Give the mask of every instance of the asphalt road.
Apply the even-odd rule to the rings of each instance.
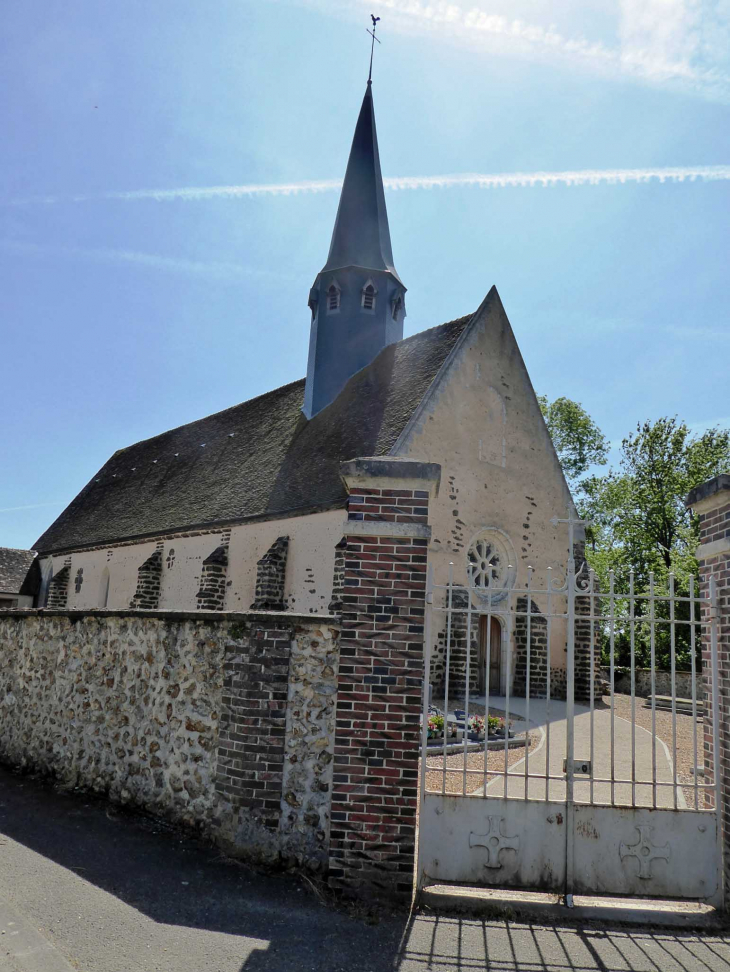
[[[552,925],[435,916],[430,914],[365,916],[343,913],[320,901],[308,885],[293,876],[263,874],[223,859],[216,850],[150,820],[122,812],[80,793],[62,793],[47,784],[0,769],[0,972],[138,972],[386,972],[494,970],[500,972],[724,972],[730,971],[730,936],[600,926]]]

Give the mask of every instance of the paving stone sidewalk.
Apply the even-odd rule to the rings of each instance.
[[[375,920],[335,910],[320,902],[306,883],[292,876],[263,874],[228,862],[217,851],[146,818],[129,815],[77,792],[63,794],[50,785],[0,769],[0,933],[0,972],[203,972],[404,972],[493,970],[500,972],[726,972],[730,967],[730,936],[574,924],[556,925],[440,916],[384,914]]]

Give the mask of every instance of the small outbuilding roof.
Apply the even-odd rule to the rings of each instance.
[[[386,455],[392,448],[473,315],[426,330],[384,349],[371,364],[353,376],[335,401],[307,422],[302,413],[304,379],[116,452],[35,544],[42,553],[260,517],[312,512],[344,504],[346,496],[339,472],[339,462],[356,457]]]
[[[0,547],[0,593],[7,594],[19,594],[29,572],[31,566],[36,556],[36,550],[31,550]]]

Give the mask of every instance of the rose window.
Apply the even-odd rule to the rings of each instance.
[[[492,600],[503,598],[512,585],[514,570],[507,547],[495,530],[477,536],[470,545],[467,556],[467,572],[470,586],[476,595],[487,596]]]
[[[489,539],[482,538],[475,542],[469,552],[469,564],[468,569],[472,585],[483,588],[500,586],[498,582],[503,573],[502,554]]]

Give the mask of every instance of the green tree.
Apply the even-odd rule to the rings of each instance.
[[[632,572],[635,593],[647,594],[652,576],[656,594],[667,594],[673,582],[676,595],[687,597],[691,577],[697,585],[698,565],[694,555],[699,539],[697,518],[683,505],[686,494],[695,486],[730,468],[730,431],[714,428],[700,435],[692,435],[688,426],[675,417],[640,423],[634,433],[623,440],[619,469],[583,480],[583,512],[592,522],[588,558],[600,581],[602,590],[607,590],[613,573],[615,590],[627,592]],[[670,651],[670,625],[660,623],[656,630],[657,663],[668,668]],[[679,625],[675,628],[678,665],[689,665],[689,626]],[[641,664],[647,664],[649,649],[649,625],[641,624],[636,631],[637,653]],[[628,632],[624,631],[618,639],[620,661],[628,661]],[[690,619],[686,602],[677,602],[677,619]],[[659,604],[657,609],[660,620],[666,621],[666,604]],[[646,602],[638,602],[636,606],[639,615]]]
[[[547,396],[538,396],[538,401],[565,476],[572,491],[580,491],[581,478],[595,465],[606,465],[610,445],[599,428],[580,403],[562,396],[549,403]]]

